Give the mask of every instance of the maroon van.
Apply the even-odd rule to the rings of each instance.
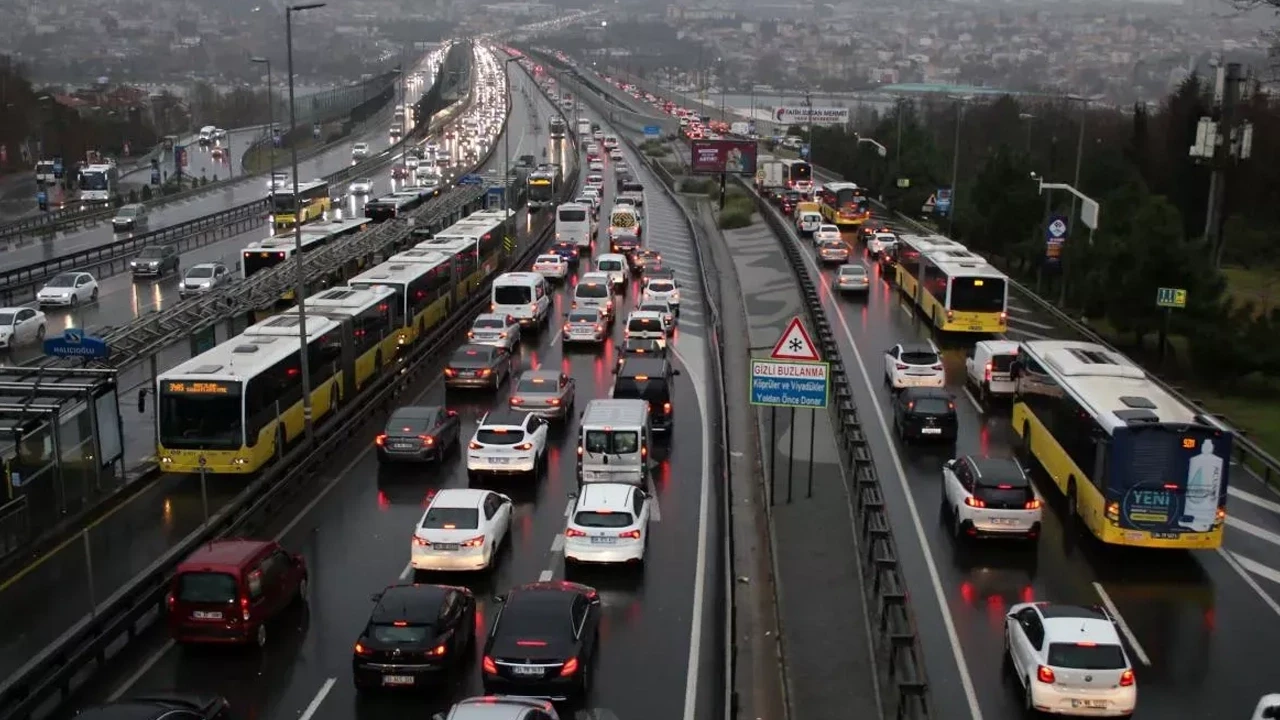
[[[308,574],[304,558],[286,551],[275,541],[234,539],[210,542],[195,551],[178,567],[167,598],[167,621],[171,637],[179,643],[255,644],[262,647],[267,641],[266,624],[293,603],[305,600]]]

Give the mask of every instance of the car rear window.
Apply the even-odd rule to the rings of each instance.
[[[632,318],[628,323],[627,330],[634,333],[653,332],[661,331],[662,327],[661,322],[654,318]]]
[[[432,508],[425,516],[420,527],[424,529],[473,529],[478,528],[479,512],[474,508]]]
[[[519,381],[516,391],[524,393],[551,393],[557,390],[558,384],[553,381],[541,378],[527,378]]]
[[[911,365],[930,365],[937,364],[938,360],[937,354],[932,352],[904,352],[900,358],[903,363]]]
[[[1050,643],[1047,664],[1052,667],[1069,668],[1087,670],[1112,670],[1123,669],[1127,667],[1123,652],[1119,645],[1106,644]]]
[[[914,409],[917,413],[929,415],[944,415],[949,413],[951,409],[948,401],[941,398],[926,397],[914,401]]]
[[[634,523],[633,515],[628,512],[601,512],[583,511],[575,514],[574,523],[582,527],[607,528],[621,528],[630,526]]]
[[[524,431],[519,429],[503,429],[479,429],[476,434],[476,440],[481,443],[488,445],[514,445],[524,441]]]
[[[235,577],[229,574],[212,572],[191,572],[182,574],[179,579],[179,587],[177,595],[179,601],[197,603],[235,603],[239,593]]]
[[[507,326],[502,318],[477,318],[472,327],[484,329],[501,329]]]
[[[578,297],[589,298],[604,298],[609,296],[609,289],[603,284],[580,283],[577,287],[575,293]]]
[[[641,399],[651,402],[665,402],[669,400],[669,392],[665,380],[658,377],[650,377],[644,380],[633,378],[626,377],[617,379],[613,392],[613,397],[619,399]]]
[[[638,433],[630,431],[591,430],[586,432],[585,443],[585,450],[590,453],[631,454],[639,450]]]
[[[450,363],[454,365],[475,367],[488,365],[490,355],[487,348],[473,346],[461,348],[453,354]]]
[[[621,271],[623,268],[622,262],[618,260],[607,259],[597,262],[597,269],[601,271]]]
[[[647,287],[654,292],[661,293],[671,292],[674,288],[673,283],[666,281],[650,281]]]
[[[391,644],[416,644],[425,643],[434,630],[432,625],[405,625],[377,624],[372,626],[371,633],[372,639],[377,642]]]
[[[1016,354],[1007,354],[1005,355],[994,355],[991,359],[991,363],[995,372],[1008,372],[1014,362],[1017,358]]]

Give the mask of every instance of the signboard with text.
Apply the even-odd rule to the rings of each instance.
[[[849,109],[841,107],[830,107],[784,106],[775,108],[773,115],[776,122],[785,125],[837,125],[849,123]]]
[[[1045,257],[1048,264],[1055,265],[1061,262],[1063,246],[1067,240],[1068,230],[1067,216],[1062,215],[1053,215],[1049,219],[1046,229],[1046,242]]]
[[[754,177],[757,167],[757,142],[752,140],[724,139],[706,140],[692,140],[691,145],[691,168],[695,174],[709,174],[730,173],[750,176]]]

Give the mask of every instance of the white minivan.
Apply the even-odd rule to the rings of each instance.
[[[557,241],[566,242],[572,242],[581,250],[590,248],[592,241],[592,226],[591,209],[583,204],[575,203],[564,203],[558,206],[556,217],[555,237]]]
[[[490,312],[509,315],[518,321],[522,328],[543,327],[548,323],[551,303],[548,282],[540,273],[526,272],[503,273],[493,282]]]
[[[577,456],[577,471],[581,483],[618,482],[646,488],[649,477],[648,448],[651,443],[651,424],[648,402],[636,399],[592,399],[580,417]]]

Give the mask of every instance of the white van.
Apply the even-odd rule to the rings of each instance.
[[[581,249],[589,249],[592,242],[592,229],[591,208],[578,203],[564,203],[558,206],[556,217],[555,237],[557,241],[568,242],[573,242]]]
[[[630,280],[630,265],[625,255],[614,253],[605,253],[596,258],[594,266],[596,272],[607,273],[611,287],[616,292],[625,293]]]
[[[589,119],[585,118],[579,118],[577,121],[577,132],[579,136],[583,138],[590,137],[591,133],[591,123]]]
[[[603,145],[606,150],[613,150],[619,146],[619,141],[617,136],[613,135],[605,135],[603,139]]]
[[[590,401],[581,415],[578,448],[578,475],[580,483],[605,482],[621,482],[647,488],[649,476],[648,452],[652,442],[648,402],[635,399],[595,399]]]
[[[605,316],[607,322],[612,323],[615,316],[615,305],[612,298],[612,291],[610,279],[607,273],[599,272],[588,272],[582,276],[574,287],[571,309],[597,309]]]
[[[205,146],[210,145],[213,141],[213,137],[216,130],[215,126],[209,125],[211,126],[205,126],[201,128],[198,139],[198,143]]]
[[[537,327],[544,327],[548,322],[551,303],[548,282],[542,274],[530,272],[503,273],[493,282],[490,312],[509,315],[518,321],[522,328]]]
[[[642,218],[638,210],[634,206],[624,204],[620,205],[615,204],[610,212],[608,232],[611,249],[615,252],[629,252],[640,248],[642,234]]]

